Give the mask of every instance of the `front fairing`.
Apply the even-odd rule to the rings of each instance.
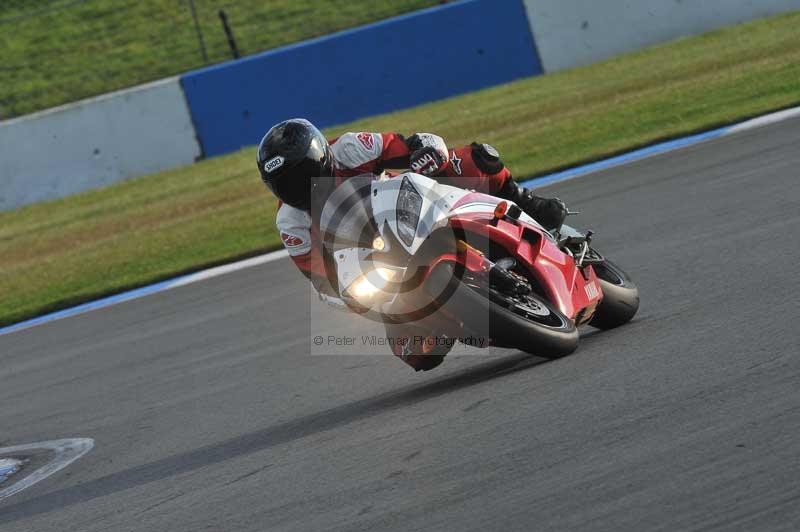
[[[350,178],[343,182],[330,194],[319,215],[320,232],[324,250],[326,271],[331,282],[343,298],[352,293],[362,277],[370,272],[387,268],[395,270],[405,278],[408,264],[434,230],[447,225],[447,215],[452,207],[467,191],[444,185],[420,175],[407,173],[394,177],[363,175]],[[407,201],[409,190],[414,193],[416,211],[411,222],[408,213],[409,207],[404,205],[404,189]]]

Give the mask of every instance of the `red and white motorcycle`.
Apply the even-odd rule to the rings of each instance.
[[[638,290],[626,273],[591,247],[592,232],[583,234],[565,225],[553,235],[510,201],[441,184],[419,174],[405,173],[395,177],[360,176],[343,181],[329,197],[319,217],[329,279],[342,298],[354,311],[381,322],[397,324],[412,323],[417,327],[476,345],[491,345],[514,348],[548,358],[558,358],[576,350],[579,338],[577,327],[585,323],[605,330],[631,321],[639,306]]]

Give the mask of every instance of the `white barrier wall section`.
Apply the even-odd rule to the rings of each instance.
[[[684,36],[692,35],[754,19],[800,9],[800,0],[524,0],[528,16],[545,73],[591,63],[646,46]]]
[[[111,184],[118,181],[192,163],[201,155],[188,107],[178,78],[171,78],[40,112],[0,123],[0,211],[40,201],[53,199]]]

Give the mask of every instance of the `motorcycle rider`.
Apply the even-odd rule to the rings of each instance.
[[[567,212],[564,203],[557,198],[542,198],[517,185],[495,149],[491,145],[474,143],[449,150],[442,138],[431,133],[416,133],[407,138],[398,133],[349,132],[329,142],[315,126],[305,119],[291,119],[272,126],[258,145],[257,162],[262,181],[281,201],[276,221],[283,244],[297,267],[309,279],[321,298],[331,301],[340,301],[329,283],[325,269],[318,223],[312,216],[312,205],[321,206],[331,191],[330,180],[314,180],[319,177],[332,177],[335,185],[352,176],[368,173],[378,174],[387,169],[407,168],[446,184],[474,190],[510,200],[548,229],[561,226]],[[441,363],[449,348],[437,344],[431,348],[424,342],[411,341],[414,331],[387,325],[387,336],[393,340],[393,353],[418,371],[431,369]]]

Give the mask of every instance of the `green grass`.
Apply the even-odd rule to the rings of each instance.
[[[328,132],[333,135],[349,130],[434,131],[444,135],[451,145],[478,140],[494,144],[517,176],[526,176],[598,158],[667,138],[715,126],[800,103],[800,13],[794,13],[655,47],[606,62],[545,77],[532,78],[417,108],[338,127]],[[68,198],[0,214],[0,324],[7,324],[45,312],[201,267],[280,247],[274,224],[275,202],[259,181],[252,149]]]
[[[438,0],[393,0],[387,3],[362,0],[195,0],[199,22],[207,50],[208,62],[202,56],[188,1],[168,0],[47,0],[34,2],[29,0],[3,0],[0,4],[0,120],[160,78],[230,59],[231,55],[217,12],[219,8],[224,8],[237,41],[240,51],[244,55],[386,18],[436,4]]]

